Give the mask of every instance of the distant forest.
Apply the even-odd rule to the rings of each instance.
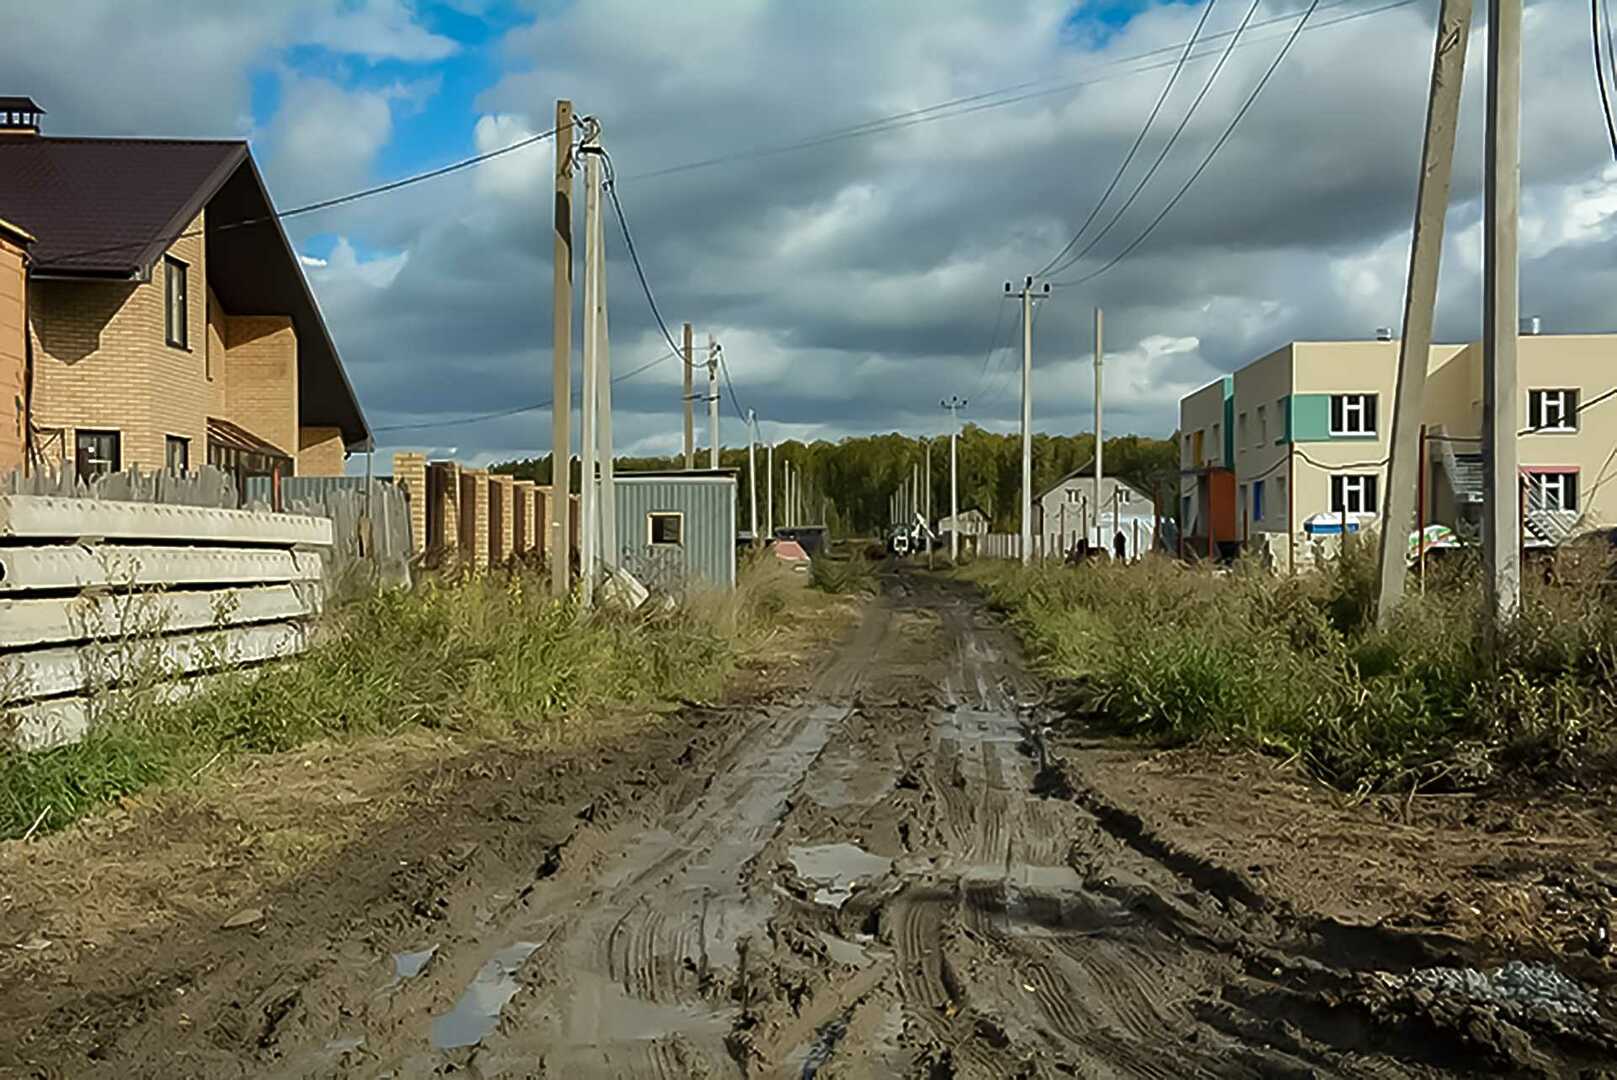
[[[776,524],[783,520],[782,462],[789,461],[802,472],[810,522],[823,515],[834,535],[872,535],[887,525],[889,495],[910,478],[913,465],[924,464],[928,448],[920,439],[894,433],[806,443],[793,440],[775,444]],[[976,508],[988,515],[996,532],[1019,529],[1020,437],[1014,434],[997,434],[968,423],[961,433],[959,444],[959,495],[961,510]],[[1104,471],[1159,499],[1164,514],[1171,515],[1177,501],[1178,441],[1126,435],[1105,440]],[[1034,487],[1040,492],[1091,461],[1094,439],[1090,433],[1070,436],[1035,435],[1033,442]],[[947,515],[949,492],[948,438],[944,436],[930,440],[933,517]],[[551,474],[550,456],[494,465],[493,471],[549,484]],[[740,471],[741,528],[748,526],[747,448],[722,447],[720,466]],[[615,466],[621,471],[682,468],[680,457],[617,457]],[[765,520],[765,452],[760,446],[757,463],[760,528]],[[706,450],[698,450],[698,465],[706,465]]]

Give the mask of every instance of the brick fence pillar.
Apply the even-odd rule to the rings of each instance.
[[[460,546],[461,524],[460,501],[460,479],[458,463],[453,462],[434,462],[430,467],[435,470],[442,470],[441,497],[441,507],[435,508],[435,512],[441,513],[441,530],[439,538],[439,555],[448,563],[457,562],[461,556]]]
[[[534,541],[532,549],[536,557],[542,561],[545,557],[548,549],[548,502],[550,495],[550,487],[536,484],[533,490],[532,507],[533,521],[532,525]]]
[[[504,564],[514,556],[515,514],[514,478],[508,475],[494,475],[490,477],[491,489],[491,501],[498,500],[499,510],[497,534],[491,534],[491,561],[496,565]]]
[[[489,476],[486,470],[468,470],[463,471],[461,482],[462,544],[463,555],[472,567],[486,570],[490,562]]]
[[[426,551],[428,502],[427,485],[427,463],[425,454],[410,452],[397,452],[393,458],[393,474],[395,482],[405,490],[408,501],[408,511],[412,554],[419,555]]]
[[[526,556],[531,553],[535,545],[533,506],[535,498],[535,485],[533,481],[525,480],[514,480],[515,500],[513,551],[520,556]]]

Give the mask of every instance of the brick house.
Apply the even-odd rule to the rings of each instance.
[[[26,384],[26,262],[27,250],[33,239],[31,235],[0,218],[0,476],[22,465],[26,441],[27,419]]]
[[[39,108],[26,98],[0,98],[0,216],[35,237],[27,249],[24,455],[41,468],[72,464],[82,475],[131,467],[184,470],[208,462],[238,475],[340,475],[346,453],[369,446],[370,432],[326,326],[244,141],[49,137],[39,133]],[[4,334],[5,262],[0,252],[0,334]],[[7,353],[0,337],[0,379]]]

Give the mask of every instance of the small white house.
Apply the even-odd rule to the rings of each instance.
[[[1116,477],[1103,475],[1101,479],[1098,528],[1094,523],[1095,482],[1092,462],[1066,476],[1035,498],[1035,541],[1040,552],[1052,556],[1067,552],[1082,539],[1087,539],[1091,547],[1102,547],[1108,551],[1115,550],[1117,535],[1122,534],[1125,557],[1132,558],[1151,550],[1156,522],[1156,509],[1150,497]]]
[[[989,520],[983,512],[974,507],[960,512],[958,516],[959,525],[958,530],[960,537],[972,537],[984,535],[989,531]],[[938,536],[945,536],[956,529],[956,517],[945,516],[939,519],[935,531]]]

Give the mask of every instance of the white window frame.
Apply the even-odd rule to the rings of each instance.
[[[685,522],[685,515],[683,511],[649,511],[646,516],[647,528],[647,545],[651,547],[672,548],[684,548]],[[674,519],[677,523],[678,534],[679,540],[672,542],[655,540],[656,532],[655,522],[659,519]]]
[[[1378,434],[1378,395],[1374,393],[1343,393],[1331,395],[1330,408],[1330,434],[1334,436],[1373,437]]]
[[[1264,521],[1264,497],[1267,491],[1265,480],[1259,479],[1252,482],[1252,518],[1254,522]]]
[[[1379,476],[1374,473],[1332,475],[1330,497],[1332,514],[1374,514],[1378,512]]]
[[[166,344],[175,348],[189,350],[189,296],[188,264],[170,255],[164,257],[165,333]]]
[[[1576,513],[1578,509],[1579,494],[1576,472],[1543,472],[1528,472],[1528,504],[1530,509]]]
[[[1578,429],[1578,402],[1579,394],[1577,388],[1535,388],[1528,391],[1528,410],[1529,426],[1534,433],[1575,433]],[[1556,421],[1552,424],[1547,422],[1552,403]]]
[[[1257,416],[1258,435],[1256,445],[1262,447],[1268,444],[1268,423],[1267,406],[1259,405],[1256,410]]]

